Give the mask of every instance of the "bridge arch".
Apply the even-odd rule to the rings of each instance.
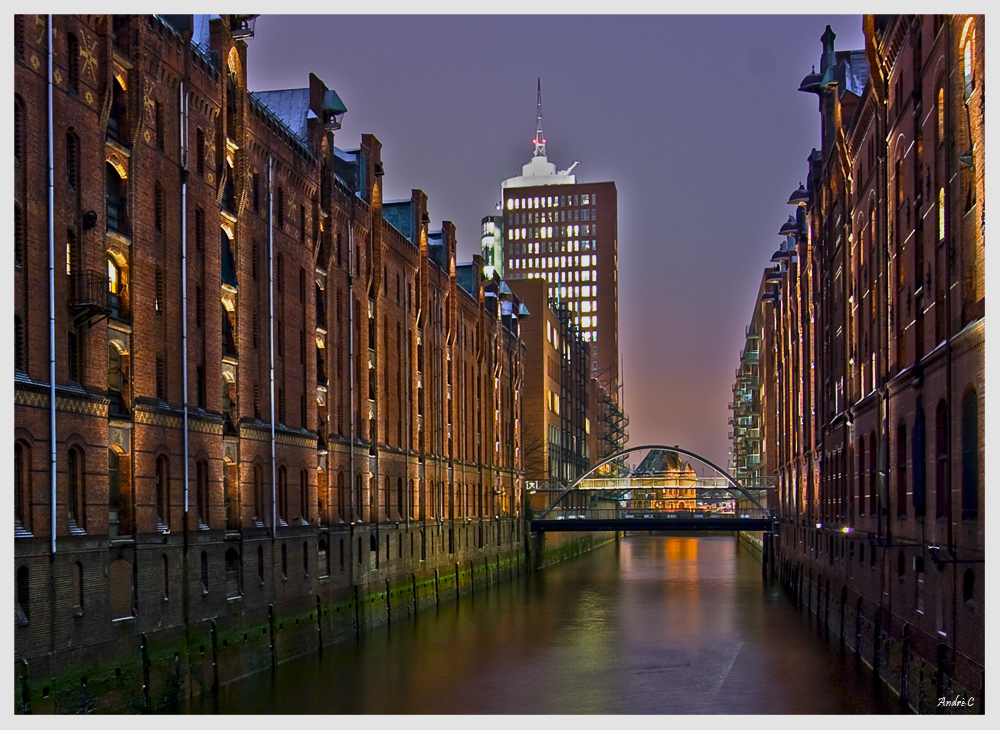
[[[738,492],[745,497],[758,509],[765,514],[770,513],[745,487],[741,485],[726,471],[704,457],[692,451],[675,446],[657,445],[644,445],[627,448],[608,456],[581,476],[560,492],[553,502],[538,515],[538,519],[542,519],[558,505],[567,495],[579,490],[579,486],[602,468],[632,453],[642,451],[661,451],[677,453],[698,461],[707,466],[723,477],[733,490]]]

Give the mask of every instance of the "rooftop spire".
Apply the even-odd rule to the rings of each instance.
[[[537,96],[537,115],[536,136],[533,141],[535,146],[534,152],[534,156],[546,156],[545,140],[542,125],[542,102],[540,76],[538,77]]]

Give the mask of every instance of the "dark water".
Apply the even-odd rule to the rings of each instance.
[[[871,713],[885,711],[872,695],[870,676],[856,670],[851,652],[841,655],[835,640],[829,646],[775,584],[763,584],[758,564],[729,537],[629,537],[574,560],[490,590],[368,634],[362,641],[281,665],[275,675],[262,674],[222,688],[218,706],[221,713],[400,714],[684,714]]]

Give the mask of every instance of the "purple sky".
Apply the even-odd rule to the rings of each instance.
[[[338,92],[349,109],[335,143],[346,150],[358,146],[361,133],[374,133],[383,144],[384,199],[408,198],[412,187],[427,192],[433,228],[450,219],[457,227],[460,260],[469,260],[478,249],[479,219],[494,212],[503,179],[517,175],[530,156],[535,125],[536,77],[542,77],[544,126],[549,160],[562,169],[579,159],[578,181],[616,181],[619,201],[619,329],[631,445],[675,444],[727,465],[729,403],[739,355],[762,272],[780,241],[777,231],[792,211],[785,201],[806,175],[808,153],[820,143],[817,98],[796,89],[821,54],[820,37],[829,23],[837,35],[837,50],[864,48],[860,16],[262,16],[256,21],[256,37],[249,41],[248,73],[250,90],[305,87],[310,70]]]

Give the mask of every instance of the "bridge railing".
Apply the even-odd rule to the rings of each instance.
[[[613,506],[597,504],[585,505],[558,505],[544,516],[543,520],[636,520],[638,525],[644,519],[705,519],[707,524],[713,520],[726,519],[769,519],[773,516],[769,510],[753,507],[747,508],[733,501],[706,502],[681,509],[674,509],[658,507],[653,503],[627,499],[625,503]]]

